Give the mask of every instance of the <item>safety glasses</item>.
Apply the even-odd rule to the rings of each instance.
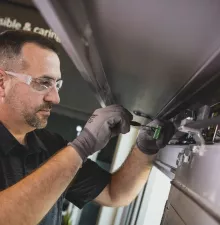
[[[57,81],[52,78],[47,77],[33,78],[32,76],[25,74],[17,73],[10,71],[4,71],[0,69],[0,70],[4,72],[8,75],[18,78],[21,81],[30,86],[35,90],[41,92],[49,92],[54,86],[58,92],[61,88],[63,83],[63,80],[57,80]]]

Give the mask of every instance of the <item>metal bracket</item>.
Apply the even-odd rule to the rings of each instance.
[[[176,163],[177,167],[179,167],[184,163],[190,163],[191,160],[194,152],[193,151],[193,146],[188,146],[184,149],[183,150],[183,151],[178,154]]]
[[[180,127],[177,129],[182,132],[191,134],[195,141],[196,141],[196,145],[192,147],[192,151],[195,153],[199,153],[200,157],[201,156],[204,154],[205,150],[205,141],[199,129],[196,129],[188,127],[187,126],[188,123],[191,122],[191,119],[187,118],[189,119],[182,120]]]

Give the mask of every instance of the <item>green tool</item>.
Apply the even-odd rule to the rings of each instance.
[[[155,140],[159,139],[161,133],[161,129],[162,127],[157,125],[157,127],[155,129],[154,136],[153,134],[153,139],[157,139]]]
[[[157,140],[158,139],[159,139],[161,132],[162,127],[157,125],[156,127],[146,126],[147,125],[142,125],[139,123],[135,121],[131,121],[130,124],[133,126],[139,126],[152,128],[150,129],[154,131],[153,139]]]

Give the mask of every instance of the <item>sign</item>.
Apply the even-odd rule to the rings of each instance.
[[[32,32],[38,33],[48,38],[53,39],[57,42],[61,42],[58,36],[55,32],[50,29],[43,28],[38,26],[33,26],[33,24],[31,22],[27,21],[23,23],[22,23],[16,19],[14,19],[10,17],[0,17],[0,26],[10,29],[21,30],[30,31],[34,31]]]
[[[0,2],[0,32],[4,31],[5,30],[20,30],[31,31],[42,35],[59,43],[58,46],[60,46],[61,41],[57,34],[49,27],[40,14],[37,10],[33,8],[29,8],[11,4]]]

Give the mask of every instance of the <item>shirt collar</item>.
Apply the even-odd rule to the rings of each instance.
[[[37,135],[35,131],[33,131],[27,134],[27,144],[29,148],[30,151],[33,152],[41,152],[41,150],[47,151],[47,149],[43,142],[41,140]]]
[[[0,151],[1,151],[6,155],[14,148],[18,146],[22,146],[16,139],[1,122],[0,124]],[[33,130],[32,132],[28,133],[27,136],[27,143],[30,153],[35,152],[39,152],[42,150],[48,151],[43,143],[35,133]]]

